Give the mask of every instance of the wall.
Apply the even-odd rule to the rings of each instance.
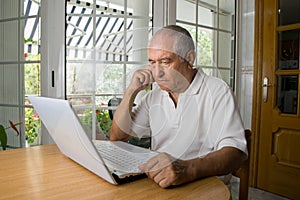
[[[239,105],[242,118],[244,122],[245,128],[251,129],[252,100],[253,79],[254,59],[254,0],[242,0],[238,6],[240,11],[239,14],[238,33],[237,70],[237,100]]]

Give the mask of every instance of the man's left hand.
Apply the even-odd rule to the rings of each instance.
[[[189,177],[187,173],[187,162],[183,160],[176,159],[169,155],[165,153],[160,153],[160,154],[152,158],[146,163],[140,166],[140,169],[146,173],[148,177],[152,179],[155,182],[161,187],[164,188],[168,187],[172,185],[178,185],[189,181]]]

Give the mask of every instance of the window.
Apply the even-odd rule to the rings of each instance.
[[[1,82],[0,87],[0,123],[5,127],[9,127],[9,120],[14,123],[23,122],[17,128],[21,130],[21,135],[17,136],[13,130],[14,129],[7,129],[8,140],[8,144],[11,148],[24,146],[24,141],[25,137],[30,143],[40,143],[36,139],[40,122],[33,110],[28,104],[26,96],[31,95],[36,95],[40,94],[40,54],[39,50],[40,44],[40,18],[39,14],[40,2],[39,0],[26,0],[22,1],[18,0],[2,0],[0,3],[0,36],[1,40],[0,45],[0,78]]]
[[[152,24],[152,1],[148,0],[120,0],[116,1],[96,0],[85,0],[83,1],[67,0],[66,33],[66,55],[67,59],[66,70],[66,85],[67,99],[69,99],[82,122],[90,134],[90,138],[107,138],[110,125],[111,122],[107,111],[108,107],[108,101],[113,98],[121,98],[134,70],[139,67],[144,66],[147,62],[147,55],[146,46],[148,43],[148,39],[152,34],[151,30]]]
[[[220,77],[228,83],[232,87],[234,87],[235,47],[235,0],[182,0],[177,2],[176,9],[177,7],[176,16],[176,23],[188,29],[192,34],[196,43],[196,49],[197,53],[196,66],[202,68],[207,74]],[[189,11],[188,15],[185,13]]]

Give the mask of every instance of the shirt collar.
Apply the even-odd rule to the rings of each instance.
[[[203,83],[204,77],[205,75],[203,71],[199,68],[198,70],[197,68],[197,72],[192,82],[185,92],[180,95],[193,95],[198,94],[201,87]]]

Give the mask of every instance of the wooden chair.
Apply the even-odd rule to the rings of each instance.
[[[245,135],[247,143],[248,156],[247,160],[244,161],[241,166],[238,170],[231,174],[237,177],[240,178],[239,189],[239,200],[248,200],[249,179],[250,158],[251,146],[251,131],[247,129],[246,131],[245,129]]]

